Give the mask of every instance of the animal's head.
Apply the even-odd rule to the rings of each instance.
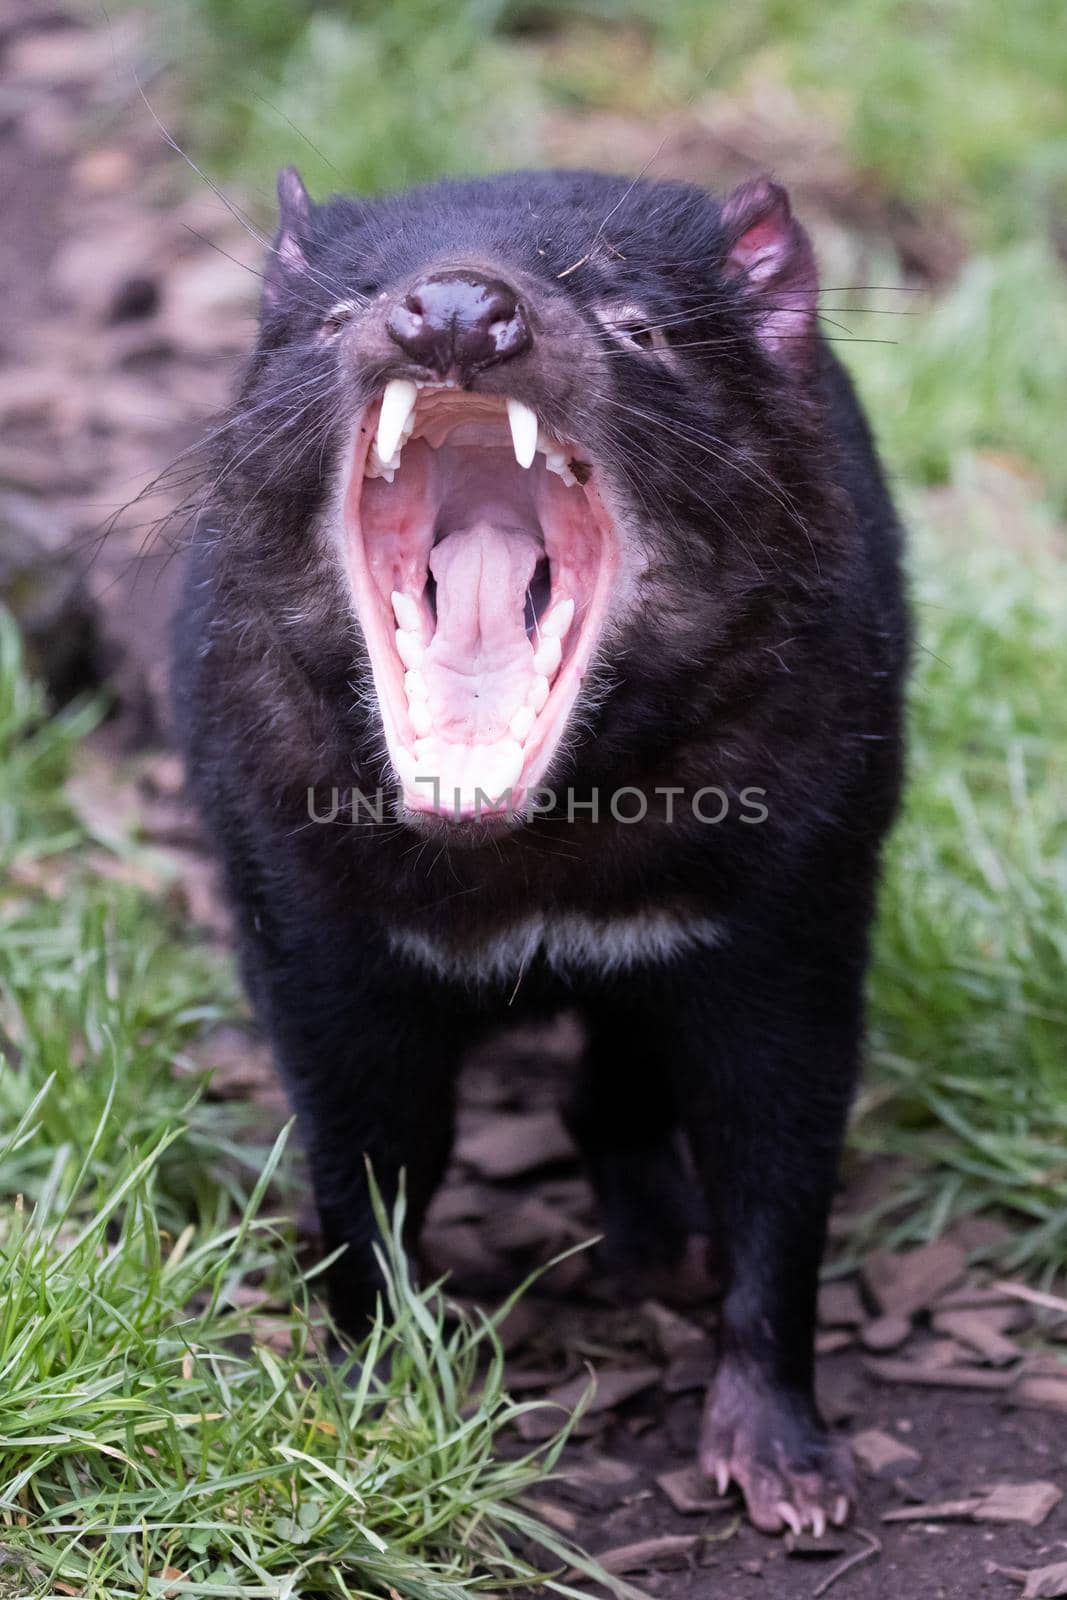
[[[536,786],[558,777],[579,748],[618,736],[652,711],[653,738],[691,714],[671,698],[672,672],[714,661],[719,597],[760,583],[780,557],[808,559],[788,480],[796,454],[787,419],[804,409],[816,361],[814,261],[781,188],[765,180],[741,187],[722,204],[691,186],[551,172],[445,184],[372,201],[337,199],[315,206],[291,169],[280,177],[281,220],[266,267],[260,339],[241,398],[246,438],[230,503],[247,522],[269,505],[280,527],[261,531],[264,562],[284,535],[292,589],[289,625],[304,651],[353,660],[365,643],[365,684],[407,814],[488,815],[500,797],[520,816]]]

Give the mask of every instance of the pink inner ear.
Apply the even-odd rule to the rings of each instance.
[[[723,209],[723,222],[728,235],[733,237],[725,262],[727,276],[739,279],[744,292],[760,312],[757,331],[762,343],[781,359],[793,365],[806,363],[813,351],[817,279],[814,257],[808,235],[792,215],[786,190],[767,180],[759,180],[743,185],[726,199]]]

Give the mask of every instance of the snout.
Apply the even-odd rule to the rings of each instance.
[[[387,336],[412,360],[442,379],[456,379],[465,384],[477,372],[527,352],[533,344],[528,313],[517,291],[502,280],[485,277],[474,270],[455,269],[424,276],[391,308],[386,319]]]

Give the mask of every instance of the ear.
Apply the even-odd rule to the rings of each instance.
[[[279,226],[265,266],[263,301],[265,308],[274,308],[281,300],[285,285],[308,270],[305,248],[311,225],[313,206],[299,172],[290,166],[279,173],[277,184],[279,208]]]
[[[792,214],[787,191],[777,183],[763,177],[740,186],[729,195],[723,205],[722,219],[726,240],[725,275],[735,280],[756,311],[757,335],[766,349],[785,365],[798,369],[807,366],[814,357],[817,274],[813,251],[808,235]]]

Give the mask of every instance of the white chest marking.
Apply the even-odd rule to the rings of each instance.
[[[600,918],[577,912],[530,915],[484,941],[453,944],[417,928],[389,930],[390,948],[439,976],[467,983],[517,978],[540,955],[555,972],[582,970],[606,975],[644,965],[665,963],[679,954],[698,948],[713,948],[725,939],[725,925],[715,919],[676,911],[655,909],[621,916]]]

